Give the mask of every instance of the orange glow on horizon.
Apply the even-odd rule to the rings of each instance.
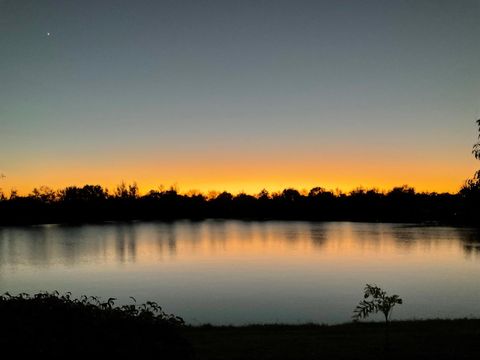
[[[360,187],[369,189],[374,188],[384,192],[396,186],[408,185],[413,187],[419,192],[445,192],[456,193],[467,178],[471,177],[475,171],[475,164],[456,163],[448,167],[431,164],[427,166],[420,164],[391,164],[383,165],[372,163],[367,166],[358,166],[343,167],[338,164],[316,164],[300,163],[274,164],[265,168],[259,163],[208,166],[201,164],[185,166],[165,166],[169,171],[163,170],[163,165],[155,169],[140,164],[130,165],[120,164],[108,167],[95,166],[89,168],[85,166],[66,170],[62,167],[52,168],[46,173],[36,169],[20,172],[12,176],[7,173],[7,177],[1,181],[0,186],[4,193],[9,193],[11,189],[15,189],[22,195],[30,193],[33,188],[43,186],[59,189],[69,186],[82,186],[86,184],[98,184],[112,191],[121,182],[128,184],[136,182],[142,194],[161,188],[167,189],[172,186],[182,193],[187,193],[192,190],[207,194],[211,191],[256,194],[265,188],[270,192],[280,191],[286,188],[294,188],[298,190],[307,190],[319,186],[329,190],[339,190],[347,192]]]
[[[209,191],[257,194],[263,189],[273,192],[289,188],[301,190],[319,186],[329,190],[348,192],[359,187],[387,191],[397,186],[407,185],[413,187],[419,192],[458,192],[465,180],[471,177],[478,168],[478,161],[470,156],[468,145],[461,151],[466,155],[459,157],[454,153],[433,154],[411,150],[383,149],[359,149],[353,155],[337,149],[314,151],[308,147],[292,150],[280,148],[251,149],[247,152],[229,148],[189,150],[183,150],[170,154],[163,154],[153,149],[147,154],[143,151],[133,151],[121,157],[113,150],[91,154],[82,153],[75,156],[59,155],[55,157],[46,157],[44,161],[28,158],[19,159],[8,168],[0,169],[7,177],[0,180],[0,188],[7,193],[12,189],[17,189],[20,194],[28,194],[35,187],[48,186],[54,189],[90,184],[101,185],[112,191],[120,182],[137,183],[142,194],[152,190],[174,186],[183,194],[193,189],[208,195]]]

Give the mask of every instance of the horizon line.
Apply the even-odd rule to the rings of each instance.
[[[98,186],[109,195],[114,195],[116,190],[123,186],[127,188],[132,186],[136,188],[138,196],[145,196],[153,192],[163,193],[169,191],[174,191],[178,194],[187,196],[202,195],[208,198],[216,196],[223,193],[228,193],[234,196],[243,195],[257,196],[264,192],[270,195],[280,194],[286,190],[293,190],[297,191],[302,195],[307,196],[310,191],[316,189],[320,189],[324,192],[329,192],[335,195],[349,195],[356,192],[367,192],[372,191],[379,194],[387,194],[396,189],[407,189],[412,190],[417,194],[447,194],[454,195],[459,193],[465,183],[459,186],[457,191],[437,191],[429,190],[417,191],[417,189],[407,183],[388,187],[365,186],[361,185],[352,187],[348,190],[343,189],[339,187],[334,188],[320,185],[312,186],[287,186],[273,189],[267,186],[259,188],[257,191],[234,190],[229,190],[225,188],[220,190],[216,189],[203,190],[192,188],[182,191],[179,186],[175,183],[168,186],[161,184],[153,188],[144,186],[140,187],[136,181],[128,182],[122,181],[112,187],[106,186],[99,183],[92,183],[86,182],[81,185],[75,184],[65,186],[53,187],[46,185],[35,186],[28,191],[20,191],[14,186],[9,188],[9,192],[22,197],[27,197],[33,195],[35,191],[44,192],[53,192],[58,193],[69,188],[82,188],[86,186]],[[7,195],[0,186],[0,194]]]

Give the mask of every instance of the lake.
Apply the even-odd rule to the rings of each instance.
[[[471,317],[480,315],[480,232],[471,228],[431,227],[402,224],[331,222],[294,222],[276,221],[256,222],[207,220],[199,222],[181,221],[171,223],[153,222],[119,223],[74,226],[48,225],[25,227],[0,227],[0,292],[70,291],[77,297],[83,294],[117,298],[119,304],[131,303],[130,295],[140,303],[149,300],[157,301],[165,311],[181,316],[190,324],[304,323],[312,322],[333,324],[350,321],[353,309],[362,297],[365,283],[374,283],[402,297],[405,303],[395,309],[393,319]]]

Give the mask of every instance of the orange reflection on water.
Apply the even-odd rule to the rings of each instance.
[[[398,318],[466,316],[479,311],[480,286],[477,279],[480,268],[480,236],[476,230],[446,227],[423,227],[394,224],[340,223],[209,221],[198,222],[180,221],[172,223],[124,223],[73,227],[63,226],[0,229],[0,291],[12,292],[50,290],[71,291],[75,294],[90,294],[118,298],[126,303],[132,295],[139,301],[152,300],[160,302],[167,310],[183,316],[192,323],[300,322],[305,321],[334,322],[348,321],[365,283],[374,283],[401,294],[406,301],[396,314]]]

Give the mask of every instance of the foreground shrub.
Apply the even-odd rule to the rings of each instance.
[[[182,318],[164,313],[158,304],[151,302],[141,305],[133,305],[115,306],[113,297],[103,303],[99,298],[82,296],[79,300],[72,298],[70,293],[61,296],[58,292],[50,293],[46,292],[33,295],[21,294],[14,296],[7,293],[0,297],[0,348],[5,355],[29,356],[42,355],[53,357],[104,356],[108,358],[119,357],[170,359],[187,359],[192,357],[190,344],[179,334],[179,329],[184,323]]]
[[[385,323],[388,324],[395,305],[403,303],[403,300],[397,295],[388,296],[386,292],[376,285],[366,284],[364,291],[364,298],[357,306],[354,311],[353,319],[357,321],[362,318],[367,318],[371,314],[380,312],[384,315]]]

